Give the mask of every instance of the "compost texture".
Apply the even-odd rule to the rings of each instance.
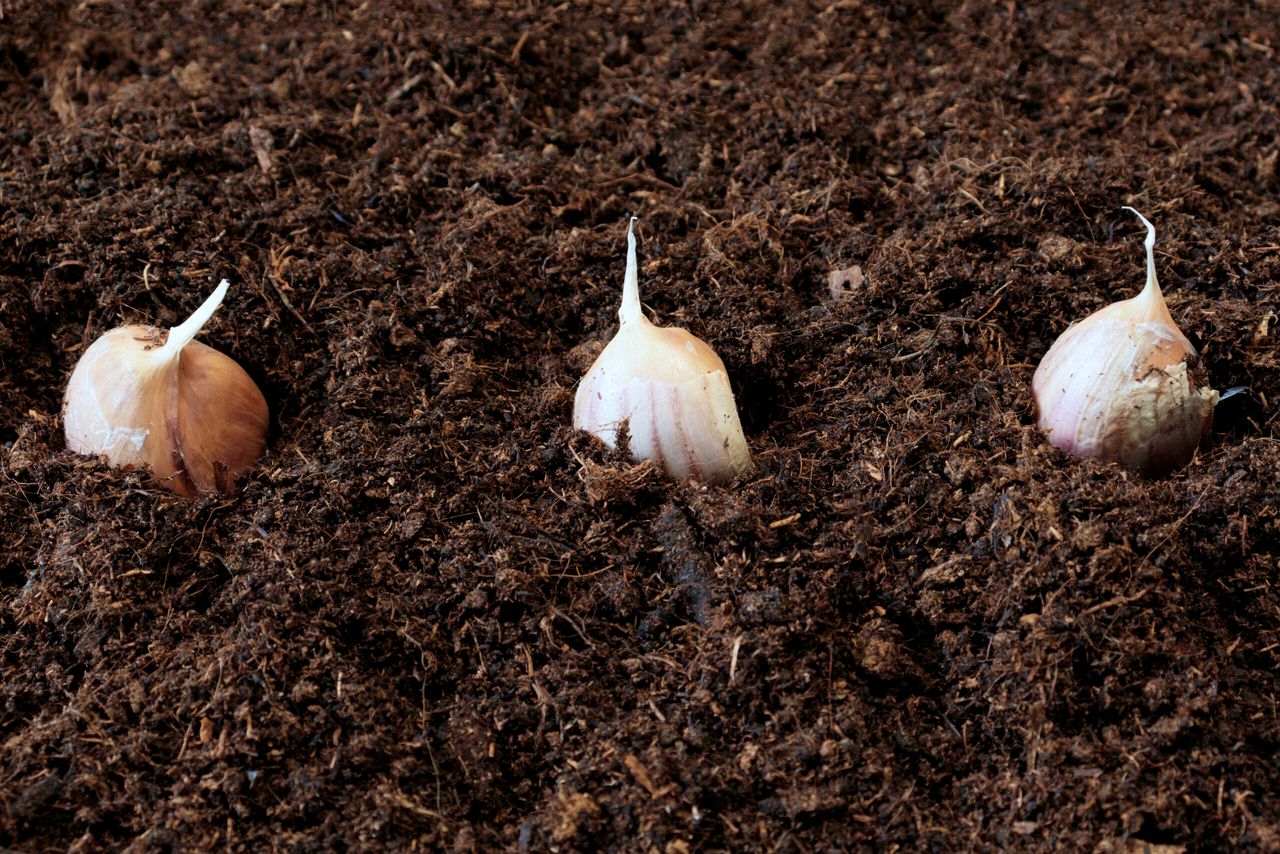
[[[1277,519],[1280,34],[1274,8],[1236,0],[1175,3],[736,3],[8,2],[0,11],[0,843],[18,851],[293,850],[1078,850],[1280,850],[1280,523]],[[201,339],[235,357],[260,384],[273,410],[269,454],[233,496],[188,501],[63,447],[60,394],[80,352],[120,323],[177,324],[225,277],[233,290]],[[1029,381],[1036,362],[1068,323],[1142,286],[1142,228],[1122,204],[1138,207],[1158,226],[1157,263],[1173,314],[1202,354],[1201,377],[1216,388],[1250,387],[1221,406],[1212,439],[1185,470],[1155,481],[1063,456],[1037,431]],[[575,383],[616,327],[628,215],[639,215],[642,297],[658,322],[685,326],[720,352],[734,385],[756,470],[725,489],[672,483],[568,427]]]

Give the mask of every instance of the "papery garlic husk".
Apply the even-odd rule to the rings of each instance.
[[[128,325],[106,332],[85,351],[74,369],[64,398],[63,417],[68,448],[80,454],[105,456],[112,465],[125,468],[148,466],[158,482],[183,495],[193,496],[200,492],[233,493],[237,477],[255,464],[265,451],[269,417],[266,401],[253,380],[233,359],[193,339],[223,301],[229,285],[225,280],[188,320],[167,332],[147,325]]]
[[[1132,471],[1156,477],[1188,463],[1211,424],[1219,393],[1207,387],[1196,388],[1189,371],[1189,362],[1196,358],[1195,348],[1174,323],[1157,282],[1154,263],[1155,228],[1135,210],[1146,227],[1147,280],[1145,289],[1136,297],[1109,305],[1068,328],[1049,349],[1033,377],[1033,390],[1039,413],[1039,424],[1054,446],[1076,456],[1120,463]]]
[[[751,470],[751,461],[725,367],[711,347],[682,328],[654,326],[642,313],[639,296],[635,237],[629,225],[628,253],[619,331],[600,354],[580,384],[575,397],[573,420],[574,427],[589,432],[614,449],[620,427],[626,426],[631,455],[638,460],[654,460],[672,479],[690,478],[713,484],[725,483]]]

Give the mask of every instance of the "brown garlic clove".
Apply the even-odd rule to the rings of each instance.
[[[183,495],[193,496],[200,492],[233,493],[236,479],[264,454],[269,418],[267,404],[256,384],[233,359],[193,339],[223,301],[229,285],[225,280],[185,323],[166,332],[151,326],[133,325],[116,328],[104,334],[85,351],[72,373],[64,399],[63,416],[68,448],[80,454],[105,456],[110,463],[121,468],[149,466],[158,482]]]

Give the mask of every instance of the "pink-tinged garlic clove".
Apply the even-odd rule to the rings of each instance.
[[[619,331],[601,353],[580,384],[575,397],[573,425],[594,435],[611,448],[616,447],[618,430],[625,425],[633,458],[655,461],[673,479],[691,478],[709,483],[724,483],[751,470],[751,461],[724,364],[710,346],[681,328],[654,326],[642,313],[639,296],[635,237],[629,225],[627,262]]]
[[[1195,388],[1188,371],[1188,361],[1197,357],[1193,346],[1177,327],[1169,312],[1156,277],[1154,261],[1155,229],[1138,211],[1130,208],[1146,226],[1147,281],[1144,290],[1136,297],[1109,305],[1068,328],[1049,349],[1034,375],[1032,383],[1040,424],[1054,446],[1078,457],[1117,462],[1134,471],[1153,476],[1165,473],[1188,463],[1211,424],[1219,393],[1207,387]]]

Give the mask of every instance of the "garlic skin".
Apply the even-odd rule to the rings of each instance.
[[[1196,357],[1195,349],[1173,321],[1157,281],[1154,262],[1155,228],[1135,209],[1126,206],[1146,225],[1147,282],[1139,296],[1109,305],[1068,328],[1049,349],[1034,375],[1032,385],[1039,415],[1038,423],[1054,446],[1075,456],[1119,463],[1133,471],[1150,476],[1162,475],[1189,462],[1204,435],[1209,431],[1219,394],[1208,387],[1194,388],[1186,363]]]
[[[64,398],[63,417],[68,449],[84,455],[104,455],[111,464],[120,467],[150,466],[157,482],[189,498],[200,492],[234,493],[236,479],[265,453],[269,416],[265,399],[251,378],[233,359],[193,339],[220,305],[229,287],[225,279],[187,321],[167,332],[142,324],[116,328],[99,337],[83,354],[72,373]]]
[[[654,326],[643,314],[640,304],[633,217],[628,229],[628,252],[619,330],[594,363],[578,387],[574,402],[573,426],[596,436],[610,448],[616,447],[618,428],[627,425],[631,455],[638,460],[653,460],[673,479],[690,478],[713,484],[725,483],[751,470],[751,461],[724,364],[711,347],[682,328]]]

